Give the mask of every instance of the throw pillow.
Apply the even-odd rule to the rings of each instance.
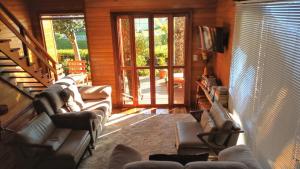
[[[204,129],[210,118],[210,116],[209,112],[205,110],[206,111],[203,111],[201,118],[200,125],[202,129]]]
[[[185,155],[169,154],[171,155],[163,154],[157,154],[151,155],[149,156],[149,160],[160,161],[171,161],[178,162],[183,165],[184,165],[190,162],[199,161],[207,161],[209,156],[209,153],[201,153],[203,154],[193,155]]]

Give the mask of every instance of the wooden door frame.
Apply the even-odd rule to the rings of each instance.
[[[191,48],[192,40],[192,14],[191,10],[166,10],[162,11],[138,12],[111,12],[111,16],[113,44],[115,64],[116,90],[117,102],[117,106],[126,108],[139,107],[162,107],[171,108],[175,106],[183,106],[190,107],[190,95],[191,83],[190,85],[191,77],[191,56],[192,46]],[[177,67],[172,65],[173,56],[173,43],[170,43],[169,41],[173,42],[173,38],[172,33],[174,27],[168,26],[168,50],[169,48],[170,52],[168,52],[168,66],[172,71],[168,71],[168,77],[171,78],[168,89],[169,100],[169,104],[159,105],[157,104],[153,105],[152,103],[155,103],[155,80],[153,85],[150,84],[151,97],[151,104],[143,105],[137,105],[136,102],[131,105],[123,105],[122,101],[120,81],[120,74],[121,70],[120,66],[119,53],[117,22],[117,16],[127,15],[133,17],[138,16],[144,17],[149,19],[149,41],[150,69],[150,77],[151,75],[151,69],[155,70],[154,64],[154,47],[150,44],[153,43],[154,45],[154,37],[150,34],[154,34],[153,27],[153,23],[154,16],[161,15],[168,17],[168,25],[173,22],[173,18],[177,16],[183,16],[186,18],[185,35],[185,62],[184,69],[185,89],[184,104],[173,104],[173,95],[175,94],[170,91],[173,84],[173,73],[173,67]],[[132,49],[134,58],[136,54],[135,49],[135,41],[131,37],[131,45]],[[133,88],[135,94],[134,98],[138,100],[137,93],[137,87],[134,83]],[[134,71],[134,78],[136,82],[137,75],[136,71]],[[136,64],[136,60],[137,59],[133,59],[135,70],[136,70]],[[131,21],[132,24],[134,29],[134,23]],[[134,31],[130,32],[134,35]],[[152,24],[151,21],[151,17],[152,19]]]

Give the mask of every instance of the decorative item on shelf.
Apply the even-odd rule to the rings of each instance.
[[[217,86],[215,92],[214,97],[215,101],[219,102],[219,103],[225,107],[227,107],[228,103],[228,88],[224,86]]]
[[[212,86],[216,86],[217,85],[216,78],[213,76],[208,76],[204,75],[202,76],[202,80],[201,82],[204,87],[209,91],[210,91]]]
[[[0,116],[5,115],[7,112],[8,114],[8,106],[6,105],[0,105]],[[2,125],[1,120],[0,118],[0,142],[2,139],[3,131],[5,131],[5,129]]]

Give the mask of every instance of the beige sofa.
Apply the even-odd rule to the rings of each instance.
[[[135,150],[129,147],[122,145],[118,145],[114,150],[111,156],[108,169],[262,169],[261,167],[253,155],[251,151],[247,146],[243,145],[234,146],[223,150],[219,153],[218,157],[218,161],[206,161],[192,162],[188,163],[184,166],[177,162],[165,161],[143,161],[141,155]]]

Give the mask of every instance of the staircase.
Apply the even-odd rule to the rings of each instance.
[[[64,76],[63,72],[62,65],[56,63],[43,47],[25,28],[18,20],[4,5],[0,3],[0,21],[20,40],[22,44],[22,48],[13,48],[10,43],[11,43],[11,39],[0,39],[0,79],[5,82],[9,83],[9,84],[30,97],[33,97],[40,92],[45,89],[50,85],[60,78]]]

